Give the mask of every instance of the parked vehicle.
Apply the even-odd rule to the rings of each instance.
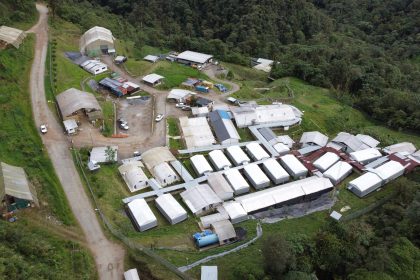
[[[117,119],[118,123],[123,124],[127,124],[127,121],[125,119],[121,118]]]
[[[137,157],[141,155],[140,151],[134,151],[133,154],[134,157]]]
[[[192,110],[191,106],[186,105],[181,108],[183,111],[192,111]]]
[[[177,108],[181,108],[185,106],[186,106],[186,104],[181,102],[179,103],[178,103],[174,106]]]
[[[236,104],[238,100],[232,97],[228,97],[226,100],[231,103]]]
[[[43,123],[40,127],[40,130],[42,134],[46,134],[48,131],[47,126],[44,124]]]
[[[215,84],[216,89],[217,88],[222,92],[226,92],[227,90],[227,88],[222,84]]]
[[[128,130],[129,128],[128,124],[126,123],[120,123],[120,128],[124,130]]]
[[[203,93],[208,93],[209,91],[209,87],[204,86],[200,85],[199,85],[195,87],[196,90]]]
[[[158,114],[155,119],[156,122],[160,122],[164,117],[164,115],[162,114]]]

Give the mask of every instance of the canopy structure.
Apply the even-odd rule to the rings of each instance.
[[[26,34],[24,31],[14,28],[6,26],[1,26],[0,29],[0,49],[4,48],[8,45],[12,45],[16,48],[19,48],[20,45],[26,36]]]
[[[147,84],[154,86],[155,86],[161,83],[161,80],[165,78],[164,77],[160,75],[153,73],[148,75],[147,75],[142,78],[142,81]]]
[[[70,118],[78,113],[78,112],[83,111],[87,113],[96,111],[103,112],[98,102],[93,94],[86,92],[81,91],[74,88],[70,88],[56,96],[56,99],[62,116],[64,120]]]
[[[0,175],[0,201],[2,201],[6,195],[23,200],[32,201],[37,207],[39,204],[35,188],[31,185],[23,168],[11,165],[1,162]]]
[[[85,32],[82,36],[80,40],[80,52],[86,54],[90,56],[96,56],[102,53],[108,53],[108,50],[114,49],[114,38],[111,31],[103,27],[95,26]]]

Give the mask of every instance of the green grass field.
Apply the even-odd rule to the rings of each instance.
[[[196,69],[189,66],[182,65],[182,64],[165,61],[158,62],[154,72],[155,73],[165,77],[163,85],[158,86],[164,89],[168,89],[180,86],[186,79],[190,77],[202,79],[210,81],[209,77],[204,74]]]

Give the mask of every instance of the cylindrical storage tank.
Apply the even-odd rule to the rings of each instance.
[[[201,238],[196,239],[196,243],[199,248],[200,248],[220,242],[219,241],[217,234],[213,234],[215,233],[204,236],[200,237]]]

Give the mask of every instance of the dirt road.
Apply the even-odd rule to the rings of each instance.
[[[125,252],[121,246],[111,242],[106,238],[98,221],[97,216],[84,189],[78,173],[73,162],[69,147],[69,141],[63,133],[62,127],[56,120],[47,105],[45,94],[44,81],[45,63],[47,51],[48,39],[48,9],[43,5],[37,4],[37,9],[41,15],[38,22],[30,31],[36,33],[36,40],[35,55],[31,71],[30,82],[30,88],[34,118],[37,127],[43,123],[48,124],[49,132],[41,137],[54,166],[55,170],[62,185],[72,210],[85,235],[86,242],[94,257],[98,272],[99,278],[107,280],[122,279]]]

